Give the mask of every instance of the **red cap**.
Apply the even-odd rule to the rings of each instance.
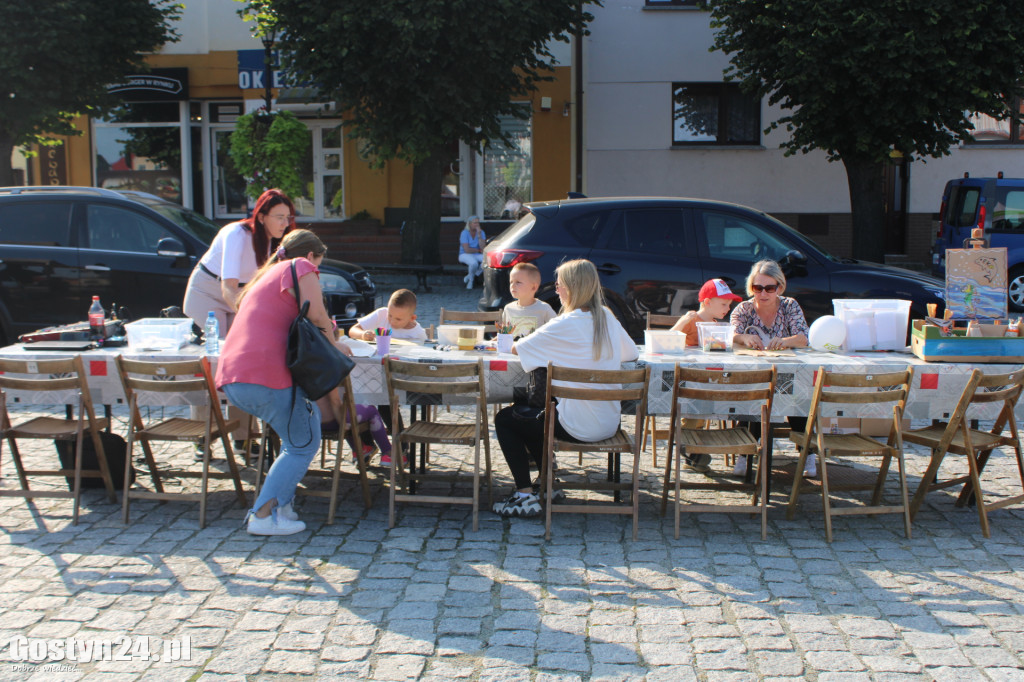
[[[717,278],[706,281],[701,288],[698,295],[699,302],[703,302],[708,299],[713,298],[724,298],[735,301],[742,301],[741,297],[733,293],[727,283],[721,279]]]

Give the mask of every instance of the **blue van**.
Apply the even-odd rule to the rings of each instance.
[[[991,247],[1005,247],[1007,251],[1008,281],[1008,302],[1011,312],[1024,312],[1024,179],[1003,177],[1001,172],[995,177],[970,178],[965,172],[965,177],[949,181],[944,188],[940,213],[940,224],[932,250],[932,270],[935,277],[945,278],[945,249],[961,248],[974,227],[982,227]]]

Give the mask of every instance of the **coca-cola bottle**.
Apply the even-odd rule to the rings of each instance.
[[[88,312],[88,318],[91,336],[96,339],[102,339],[104,336],[104,324],[105,312],[100,302],[99,296],[93,296],[91,305]]]

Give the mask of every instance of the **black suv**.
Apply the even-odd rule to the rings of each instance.
[[[944,308],[944,283],[938,279],[904,269],[831,256],[806,237],[767,214],[731,203],[679,198],[600,198],[528,203],[529,213],[490,242],[485,250],[484,294],[478,305],[481,310],[495,310],[510,301],[509,271],[518,262],[532,262],[540,268],[543,282],[537,297],[559,308],[554,288],[554,270],[561,262],[581,257],[593,261],[599,270],[608,304],[634,338],[641,338],[648,312],[677,315],[698,307],[697,294],[704,280],[723,277],[738,295],[745,296],[744,285],[753,262],[771,258],[781,263],[787,277],[786,295],[797,299],[809,321],[833,312],[833,298],[867,298],[906,299],[912,301],[911,315],[923,318],[927,303],[937,303],[940,311]]]
[[[163,308],[182,304],[188,277],[220,228],[210,220],[179,205],[145,193],[85,187],[0,187],[0,341],[8,345],[20,334],[52,325],[84,321],[93,295],[98,295],[107,309],[114,303],[127,309],[133,318],[156,317]],[[341,327],[351,326],[357,318],[373,311],[376,291],[373,282],[362,267],[328,258],[321,266],[321,282],[328,310]]]

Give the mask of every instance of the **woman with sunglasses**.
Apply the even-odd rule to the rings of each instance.
[[[808,343],[808,326],[803,312],[796,300],[782,295],[786,286],[786,278],[779,264],[772,260],[763,260],[754,264],[746,281],[746,290],[750,298],[737,304],[731,315],[735,343],[757,350],[807,347]],[[788,421],[793,431],[800,432],[806,428],[806,417],[789,417]],[[805,476],[817,476],[816,461],[812,455],[805,464]],[[742,475],[746,472],[746,458],[738,455],[733,474]],[[753,436],[760,439],[760,421],[752,421],[748,425]]]
[[[808,328],[804,314],[798,303],[793,298],[782,296],[786,286],[786,279],[779,264],[772,260],[763,260],[754,264],[746,281],[746,290],[751,299],[740,302],[730,315],[734,336],[734,343],[757,350],[807,347],[808,342]]]

